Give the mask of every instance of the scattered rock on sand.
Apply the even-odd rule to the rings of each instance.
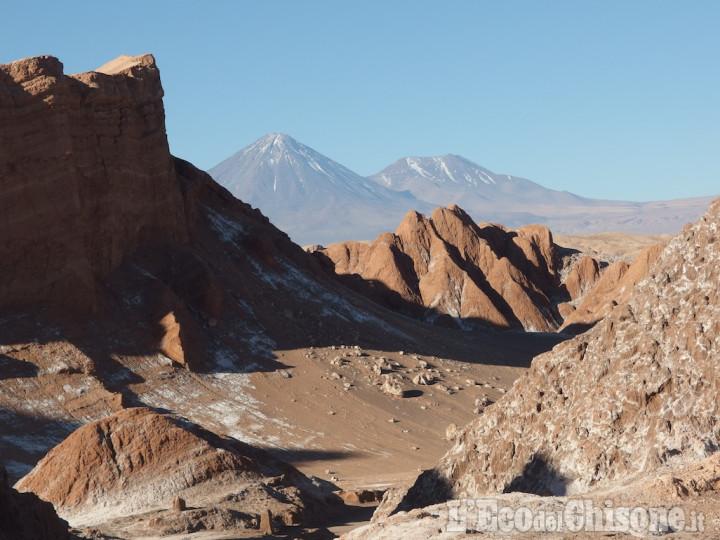
[[[445,436],[446,440],[451,440],[455,439],[455,438],[459,432],[458,427],[455,423],[452,423],[447,426]]]
[[[416,385],[428,385],[434,383],[434,378],[431,374],[427,373],[420,373],[413,377],[412,382]]]
[[[173,501],[173,510],[177,512],[181,512],[185,510],[186,510],[186,501],[182,498],[180,497],[176,497]]]
[[[399,382],[389,376],[385,376],[383,383],[381,387],[382,392],[392,397],[397,398],[401,398],[404,396],[404,392]]]

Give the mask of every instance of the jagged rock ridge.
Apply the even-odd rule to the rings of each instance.
[[[512,232],[493,224],[477,224],[461,209],[454,205],[447,208],[438,208],[428,218],[415,211],[409,212],[395,232],[379,235],[373,243],[343,242],[318,251],[328,257],[339,275],[358,274],[365,280],[377,284],[374,290],[376,296],[385,296],[384,302],[402,311],[413,313],[431,322],[454,320],[459,326],[469,326],[473,321],[501,328],[520,328],[536,331],[552,331],[562,322],[554,304],[555,296],[561,294],[558,271],[559,259],[549,229],[541,226],[527,226]]]
[[[608,314],[615,305],[626,303],[629,299],[634,287],[647,276],[650,268],[665,247],[662,243],[645,247],[631,264],[624,261],[618,261],[606,268],[601,273],[595,271],[597,260],[588,257],[583,259],[572,269],[568,279],[564,282],[572,299],[578,304],[575,310],[566,315],[560,330],[583,330],[589,328]]]
[[[582,493],[629,479],[655,475],[658,470],[675,470],[717,454],[720,436],[717,424],[719,383],[715,362],[719,353],[717,336],[720,329],[720,299],[716,288],[720,277],[720,203],[718,199],[700,221],[686,229],[669,244],[625,304],[620,304],[591,330],[535,359],[528,373],[516,381],[512,390],[463,431],[455,445],[432,470],[422,474],[398,506],[403,509],[428,505],[448,498],[479,497],[494,493],[521,491],[539,494]],[[384,515],[396,507],[390,497],[379,515]]]

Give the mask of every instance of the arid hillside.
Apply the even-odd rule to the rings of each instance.
[[[454,206],[439,208],[428,218],[414,211],[409,212],[395,232],[379,235],[373,243],[349,242],[335,244],[316,252],[325,255],[338,275],[358,274],[373,287],[369,295],[388,306],[430,322],[438,322],[468,328],[474,324],[488,325],[498,328],[514,328],[535,331],[552,331],[560,325],[561,319],[551,298],[560,294],[558,272],[560,261],[548,229],[540,226],[527,226],[512,232],[493,224],[476,224],[461,208]]]
[[[431,505],[453,498],[472,498],[518,492],[542,495],[590,497],[624,489],[636,494],[635,504],[665,496],[707,509],[712,499],[718,479],[716,463],[719,434],[716,423],[718,382],[715,367],[720,306],[718,302],[720,201],[716,201],[701,220],[683,230],[651,266],[649,277],[591,330],[534,359],[529,372],[516,381],[511,391],[461,432],[452,448],[434,468],[422,473],[410,490],[389,495],[375,518],[381,522],[392,512]]]
[[[0,134],[11,143],[0,148],[0,200],[3,205],[0,233],[4,264],[0,268],[0,455],[11,482],[52,499],[72,528],[89,525],[104,534],[126,537],[193,532],[200,522],[229,534],[254,535],[267,520],[275,530],[311,530],[316,516],[306,501],[341,490],[385,488],[436,460],[447,448],[446,427],[465,424],[504,392],[534,356],[563,339],[546,336],[506,339],[489,332],[464,333],[433,327],[387,310],[346,287],[257,211],[234,198],[202,171],[170,155],[164,129],[163,92],[154,58],[147,56],[120,58],[94,72],[66,76],[58,59],[40,56],[0,66]],[[222,484],[238,470],[210,463],[207,482],[201,478],[153,493],[152,486],[170,470],[151,433],[175,418],[187,432],[177,438],[231,461],[225,443],[206,446],[191,435],[203,433],[261,448],[322,479],[309,480],[297,472],[277,481],[263,473]],[[74,475],[62,474],[48,464],[75,462],[78,479],[93,447],[101,455],[129,458],[110,473],[78,484]],[[153,455],[111,447],[116,423],[148,443]],[[299,499],[289,524],[284,509],[270,520],[259,507],[278,508],[289,500],[272,483],[286,490],[301,489],[313,496]],[[190,496],[220,482],[234,501]],[[241,461],[251,454],[262,470],[262,452],[229,442]],[[88,518],[113,499],[114,516],[104,523]],[[168,522],[166,513],[184,493],[188,510]],[[255,510],[247,515],[225,520],[233,502]],[[262,493],[260,506],[252,506],[244,494]],[[152,507],[158,520],[140,516]],[[148,410],[148,418],[127,410]]]
[[[57,58],[36,57],[0,66],[0,132],[7,143],[0,150],[0,201],[3,206],[0,233],[4,264],[0,267],[0,367],[0,452],[12,482],[25,475],[51,449],[79,427],[132,407],[147,407],[162,413],[169,411],[212,432],[252,443],[268,444],[256,426],[271,429],[284,419],[266,416],[251,393],[250,374],[283,370],[273,351],[345,343],[405,346],[413,337],[377,316],[377,308],[326,277],[317,264],[258,212],[234,198],[203,172],[170,155],[165,134],[161,83],[153,57],[148,56],[120,58],[94,72],[67,76]],[[70,477],[53,474],[55,492],[72,491],[75,502],[95,497],[87,484],[81,489]],[[55,501],[72,525],[84,523],[83,510],[62,498]],[[135,513],[143,505],[139,496],[116,508]],[[139,475],[138,493],[150,488],[152,475]],[[169,509],[175,495],[169,492],[153,502]],[[299,475],[286,477],[287,483],[309,482]],[[47,481],[31,487],[46,494]],[[261,477],[248,479],[260,490]],[[153,474],[159,475],[167,464],[158,464]],[[122,485],[131,480],[125,476],[116,480]],[[112,494],[107,485],[101,499]],[[290,435],[304,428],[287,428]]]
[[[140,514],[130,529],[134,534],[168,534],[196,529],[219,530],[256,528],[258,517],[268,512],[288,526],[297,526],[312,519],[321,507],[329,504],[319,486],[304,478],[297,470],[266,453],[241,442],[211,433],[177,416],[157,413],[145,408],[129,408],[81,427],[46,455],[32,472],[17,484],[17,490],[36,493],[41,499],[51,502],[61,515],[66,515],[78,525],[92,526]],[[178,512],[178,507],[183,510],[189,504],[194,511]],[[173,508],[167,508],[167,500],[173,501]]]
[[[541,225],[531,225],[512,230],[497,224],[477,223],[459,207],[437,208],[428,218],[415,211],[410,211],[394,233],[382,233],[372,242],[343,242],[323,248],[315,246],[308,248],[343,283],[390,309],[433,324],[466,329],[489,327],[500,330],[517,329],[533,332],[582,332],[597,322],[617,303],[626,301],[634,286],[646,276],[649,266],[663,249],[664,243],[647,244],[653,237],[632,236],[632,251],[607,237],[603,241],[579,237],[563,237],[564,247],[557,245],[550,230]]]
[[[92,72],[66,76],[58,59],[44,55],[0,66],[0,174],[0,378],[0,458],[9,478],[0,487],[8,502],[0,517],[4,533],[53,538],[66,534],[130,538],[175,535],[251,537],[266,533],[315,538],[342,532],[364,518],[386,489],[409,481],[444,457],[407,495],[390,492],[377,515],[456,496],[528,485],[533,492],[587,490],[655,466],[673,469],[683,455],[694,461],[712,453],[712,424],[693,421],[712,409],[713,376],[708,365],[715,352],[713,292],[697,284],[712,281],[716,210],[667,250],[649,248],[632,265],[557,247],[548,228],[533,225],[513,231],[494,224],[477,224],[457,206],[438,209],[428,218],[411,211],[394,234],[383,234],[372,243],[344,243],[310,254],[194,166],[169,154],[159,72],[152,55],[120,58]],[[663,452],[645,451],[625,426],[636,425]],[[532,358],[571,338],[568,332],[595,328],[536,360],[526,376]],[[608,411],[595,414],[577,412],[599,403]],[[52,502],[66,524],[34,496]],[[12,508],[24,509],[19,522]],[[32,522],[40,529],[22,532]]]

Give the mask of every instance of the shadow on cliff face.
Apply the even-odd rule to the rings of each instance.
[[[6,468],[11,485],[30,471],[35,464],[52,448],[61,442],[76,429],[80,426],[81,422],[74,419],[59,419],[0,407],[0,467]]]
[[[13,358],[0,353],[0,380],[11,378],[31,378],[37,376],[39,370],[35,365],[30,362]]]
[[[437,469],[431,469],[422,472],[411,487],[404,494],[400,491],[396,493],[397,498],[387,497],[381,504],[392,514],[442,503],[454,498],[455,485],[453,480],[439,473]],[[522,492],[542,496],[561,496],[566,494],[567,479],[560,475],[548,461],[541,455],[535,453],[525,466],[521,474],[514,478],[502,493]],[[490,493],[477,496],[490,496]]]
[[[519,492],[533,494],[541,496],[561,496],[566,495],[567,479],[557,472],[551,464],[542,455],[536,454],[525,465],[521,474],[513,479],[503,492],[506,493]]]
[[[430,469],[422,472],[407,492],[398,503],[396,507],[392,509],[391,514],[404,511],[407,512],[416,508],[421,508],[445,502],[453,498],[453,485],[452,481],[442,475],[435,469]],[[383,505],[387,502],[383,500]]]

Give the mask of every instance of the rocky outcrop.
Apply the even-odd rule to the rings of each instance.
[[[680,470],[664,471],[578,497],[553,496],[543,497],[520,492],[496,494],[484,501],[474,499],[454,501],[398,513],[355,529],[341,537],[342,540],[367,540],[409,538],[420,538],[430,540],[465,540],[469,538],[540,538],[590,540],[602,537],[619,538],[649,538],[662,535],[685,540],[696,538],[717,538],[712,517],[718,514],[717,490],[720,483],[720,455],[715,454],[708,459],[692,463]],[[501,520],[491,518],[502,514],[490,514],[490,519],[486,518],[477,502],[482,505],[486,502],[511,511],[508,526],[500,526]],[[646,519],[623,520],[620,508],[629,513],[634,509],[651,509]],[[574,522],[570,510],[579,509],[583,517]],[[527,511],[536,519],[531,523],[520,520]],[[669,512],[673,507],[676,513],[674,518]],[[611,508],[615,513],[601,514]],[[518,526],[512,519],[518,515]],[[546,521],[546,516],[554,516]]]
[[[8,486],[7,475],[4,469],[0,469],[0,540],[26,539],[47,540],[58,540],[76,538],[69,533],[67,523],[59,518],[51,504],[42,500],[32,493],[19,493],[14,489]]]
[[[563,284],[571,300],[575,300],[583,297],[591,290],[598,280],[600,276],[600,266],[597,260],[592,257],[583,257],[572,267]]]
[[[283,366],[273,351],[351,342],[406,344],[414,339],[394,325],[399,319],[330,279],[316,262],[259,212],[238,200],[205,173],[168,153],[158,72],[150,56],[123,57],[94,72],[65,76],[59,61],[50,57],[27,59],[0,67],[0,136],[6,144],[0,145],[0,244],[4,261],[0,267],[0,366],[9,368],[0,375],[0,449],[14,481],[24,476],[48,452],[81,425],[100,420],[123,408],[144,406],[177,414],[193,423],[235,439],[262,442],[283,420],[264,414],[248,389],[252,372],[273,373]],[[118,495],[128,476],[136,486],[147,485],[135,474],[139,461],[132,459],[132,470],[119,462],[117,471],[86,477],[88,489],[84,491],[66,475],[52,473],[31,487],[42,492],[62,479],[66,486],[51,494],[75,516],[89,515],[107,499],[126,509],[135,503]],[[193,497],[183,495],[190,510],[180,513],[185,521],[158,516],[172,525],[149,527],[145,536],[223,522],[232,511],[223,506],[207,520],[193,509]],[[223,445],[207,467],[215,480],[239,475]],[[149,444],[154,456],[170,459],[142,469],[164,487],[164,479],[147,471],[163,470],[170,479],[175,456]],[[97,448],[99,454],[111,459],[110,435]],[[271,512],[280,521],[292,523],[294,518],[279,508]],[[88,454],[72,470],[80,479]],[[195,491],[213,484],[210,480],[186,488]],[[137,500],[149,500],[147,494],[138,487]],[[107,424],[101,433],[114,433],[114,424]],[[244,514],[240,520],[249,523],[258,517]],[[126,530],[124,525],[109,529],[109,534]],[[252,488],[262,501],[266,490]],[[254,487],[259,477],[247,471]],[[266,456],[254,458],[263,468]],[[283,424],[283,430],[303,429]]]
[[[0,306],[7,307],[50,301],[65,307],[76,306],[83,310],[96,304],[97,281],[118,268],[125,257],[140,247],[160,243],[185,244],[190,236],[175,168],[168,147],[164,125],[163,93],[158,70],[151,54],[137,57],[123,57],[93,72],[64,76],[62,62],[50,56],[34,57],[0,66],[0,190],[0,240],[4,262],[0,267]]]
[[[584,331],[603,318],[617,305],[627,302],[634,287],[648,275],[651,266],[665,248],[665,244],[656,244],[643,249],[631,265],[619,260],[605,269],[589,290],[587,284],[592,282],[592,277],[596,275],[591,269],[585,268],[593,264],[584,262],[589,258],[582,259],[571,271],[564,283],[570,293],[577,291],[575,298],[582,299],[576,310],[566,317],[561,328],[564,331]],[[588,276],[583,280],[582,275]]]
[[[647,278],[631,292],[628,304],[619,304],[591,330],[535,358],[528,373],[516,381],[513,389],[462,432],[455,445],[433,469],[422,474],[407,494],[388,498],[378,516],[386,515],[392,511],[428,505],[450,498],[481,497],[489,494],[520,491],[544,495],[582,493],[643,475],[655,475],[658,470],[675,470],[715,455],[720,445],[717,396],[720,383],[715,366],[719,351],[720,303],[716,286],[720,279],[720,199],[698,223],[683,230],[658,257]]]
[[[46,455],[30,473],[15,485],[20,492],[32,492],[55,506],[60,514],[79,526],[88,526],[120,517],[149,511],[164,510],[175,512],[175,500],[180,497],[191,507],[213,508],[226,506],[229,500],[242,509],[244,515],[255,516],[270,508],[275,516],[296,516],[300,525],[305,505],[313,499],[312,490],[319,491],[296,470],[266,453],[234,440],[223,438],[173,415],[159,414],[145,408],[134,408],[121,411],[101,420],[82,426]]]
[[[302,323],[278,325],[278,311],[301,311],[308,303],[308,283],[331,296],[346,312],[355,310],[349,303],[340,301],[336,284],[327,279],[315,262],[257,211],[237,200],[202,171],[170,155],[165,132],[163,94],[158,69],[151,55],[133,57],[123,56],[92,72],[64,76],[61,61],[49,56],[31,58],[0,66],[0,173],[0,242],[4,261],[0,268],[0,310],[53,307],[65,323],[69,316],[84,321],[106,318],[126,321],[136,335],[127,337],[139,351],[158,350],[176,363],[196,370],[208,368],[223,337],[236,341],[242,354],[258,348],[258,344],[308,338],[307,326],[323,326],[323,331],[354,335],[358,330],[350,323],[331,321],[326,301],[310,294],[318,309]]]
[[[476,224],[462,209],[454,206],[436,209],[429,218],[412,210],[393,234],[385,233],[377,237],[373,243],[348,242],[332,245],[320,252],[331,260],[336,273],[342,276],[356,274],[372,285],[372,296],[391,307],[433,322],[454,321],[462,326],[475,322],[501,328],[523,328],[528,330],[547,331],[555,329],[561,321],[551,298],[558,293],[559,280],[557,272],[558,258],[550,231],[545,227],[534,225],[511,231],[494,224]]]

